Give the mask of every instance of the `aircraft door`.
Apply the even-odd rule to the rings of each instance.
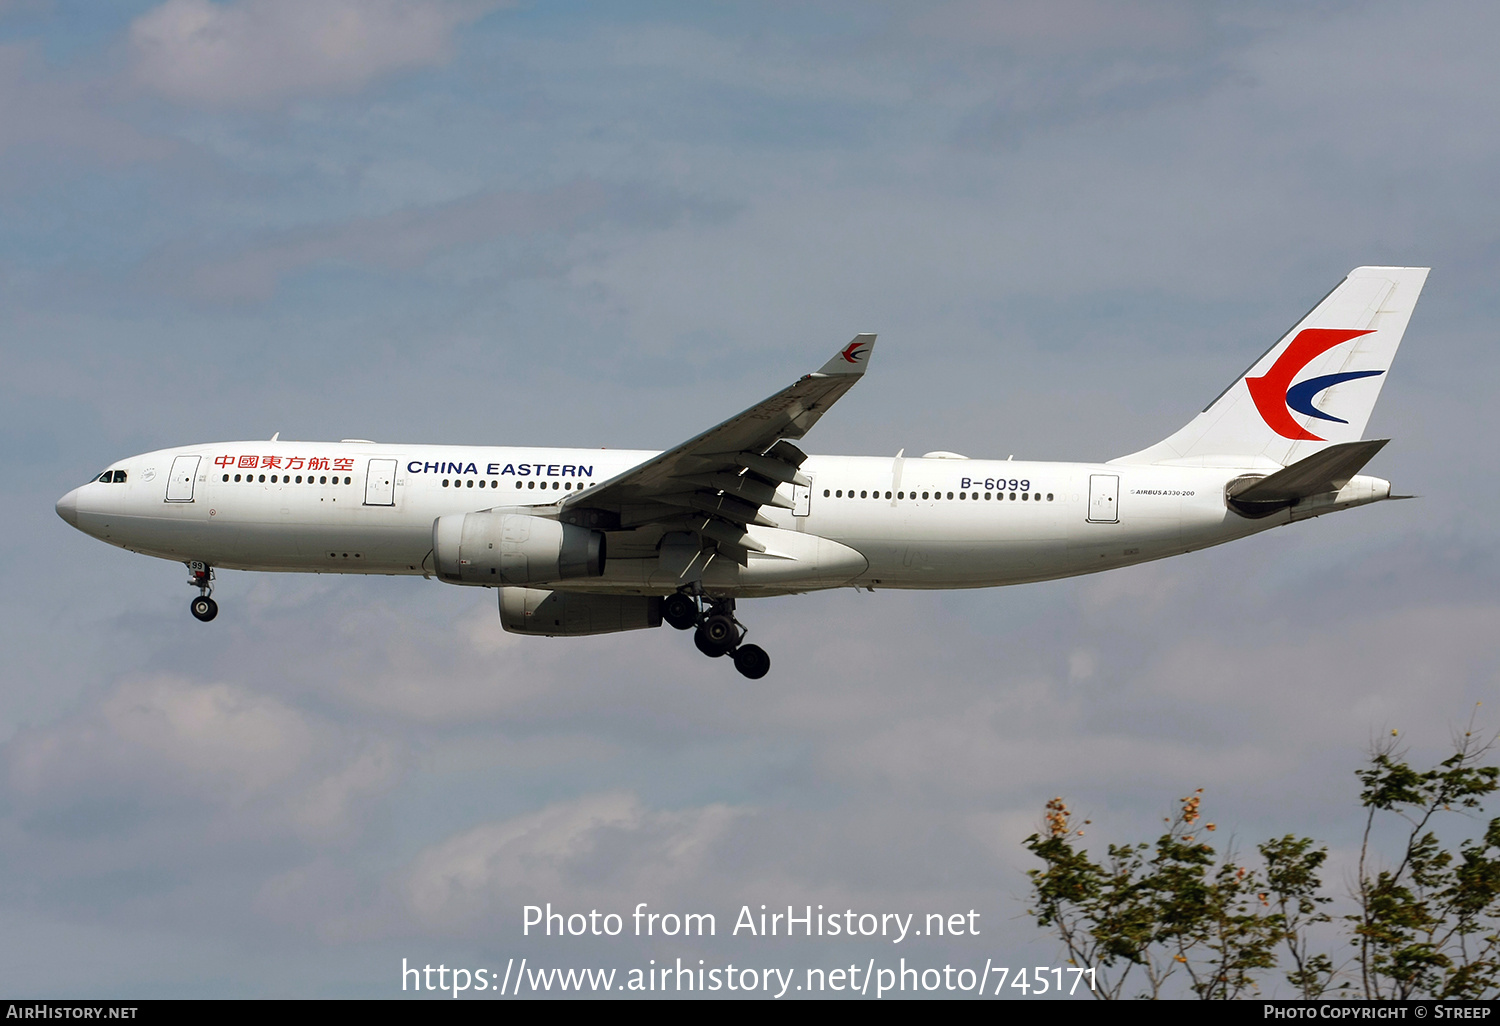
[[[794,517],[805,517],[809,515],[810,509],[811,487],[792,484],[793,513]]]
[[[368,463],[367,479],[364,506],[395,506],[394,492],[397,459],[371,459]]]
[[[174,459],[168,480],[165,498],[165,502],[194,502],[194,485],[201,456],[179,456]]]
[[[1119,523],[1118,500],[1118,485],[1119,479],[1117,475],[1090,475],[1089,501],[1087,521],[1093,523]]]

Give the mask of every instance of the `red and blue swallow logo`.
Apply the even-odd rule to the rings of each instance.
[[[1310,328],[1302,330],[1263,376],[1245,379],[1252,398],[1266,425],[1283,437],[1295,440],[1326,441],[1301,426],[1292,416],[1293,412],[1340,424],[1348,422],[1317,409],[1312,402],[1320,393],[1342,382],[1384,374],[1380,370],[1339,373],[1314,377],[1293,385],[1293,380],[1311,361],[1339,344],[1370,333],[1375,329],[1359,330],[1323,328]]]
[[[840,354],[845,361],[853,364],[865,358],[866,354],[863,350],[866,344],[859,341],[855,341],[850,343]]]

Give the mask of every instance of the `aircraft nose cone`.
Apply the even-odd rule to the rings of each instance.
[[[78,524],[78,490],[74,489],[58,500],[55,507],[58,515],[70,525],[76,528]]]

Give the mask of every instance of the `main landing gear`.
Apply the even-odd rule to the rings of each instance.
[[[746,630],[734,618],[734,598],[709,599],[706,604],[702,596],[685,591],[680,591],[664,599],[661,616],[672,626],[680,630],[694,629],[694,642],[699,651],[713,659],[729,654],[738,672],[750,679],[760,679],[768,673],[771,659],[759,645],[742,643]]]
[[[198,561],[192,561],[187,564],[190,572],[189,585],[198,588],[200,594],[190,602],[190,611],[195,618],[203,622],[213,621],[218,612],[218,605],[211,597],[214,576],[213,569],[206,564]]]

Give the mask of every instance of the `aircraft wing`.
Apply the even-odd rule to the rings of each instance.
[[[693,532],[743,564],[747,550],[762,548],[744,533],[746,524],[772,525],[759,512],[761,506],[792,508],[789,488],[777,491],[783,485],[808,485],[808,479],[797,469],[807,457],[792,441],[801,438],[831,406],[855,384],[865,372],[876,335],[860,334],[835,354],[822,368],[692,439],[561,503],[560,517],[564,522],[620,530],[653,524]]]

